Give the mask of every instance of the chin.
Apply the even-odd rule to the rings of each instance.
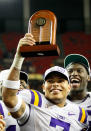
[[[76,86],[74,86],[70,89],[73,90],[77,90],[81,88],[77,86]]]
[[[81,88],[77,87],[78,88],[73,88],[72,87],[71,92],[79,91],[83,90]]]
[[[55,99],[59,99],[64,96],[61,94],[53,94],[51,95],[50,96]]]
[[[52,96],[51,99],[52,101],[56,101],[57,102],[61,100],[63,100],[63,96],[59,97],[61,96],[55,95],[57,96]]]

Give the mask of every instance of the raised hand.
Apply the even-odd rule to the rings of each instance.
[[[18,44],[17,50],[17,54],[20,55],[20,47],[24,45],[28,45],[33,46],[35,45],[35,39],[34,39],[32,34],[30,33],[26,33],[24,37],[21,39],[20,40]]]

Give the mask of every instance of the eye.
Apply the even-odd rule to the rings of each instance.
[[[72,69],[68,69],[70,70],[67,70],[70,75],[73,71]]]
[[[83,71],[80,69],[78,69],[77,72],[80,73]]]
[[[50,79],[46,81],[49,83],[54,83],[53,79]]]
[[[60,83],[64,82],[64,79],[60,79],[56,82]]]

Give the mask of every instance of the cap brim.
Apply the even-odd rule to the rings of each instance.
[[[66,77],[64,74],[63,74],[59,72],[55,71],[54,71],[52,72],[51,72],[46,75],[44,79],[46,80],[50,78],[51,76],[52,78],[52,75],[56,74],[62,78],[63,78],[68,81],[67,75]]]

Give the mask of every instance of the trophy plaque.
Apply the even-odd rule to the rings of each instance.
[[[57,44],[56,46],[56,33],[57,23],[57,19],[54,13],[48,10],[41,10],[37,12],[32,15],[29,20],[28,31],[30,33],[33,35],[36,42],[36,45],[34,46],[27,46],[25,45],[20,48],[21,55],[24,57],[29,57],[29,56],[33,57],[40,56],[55,56],[59,54],[60,54],[60,50],[58,46]]]

